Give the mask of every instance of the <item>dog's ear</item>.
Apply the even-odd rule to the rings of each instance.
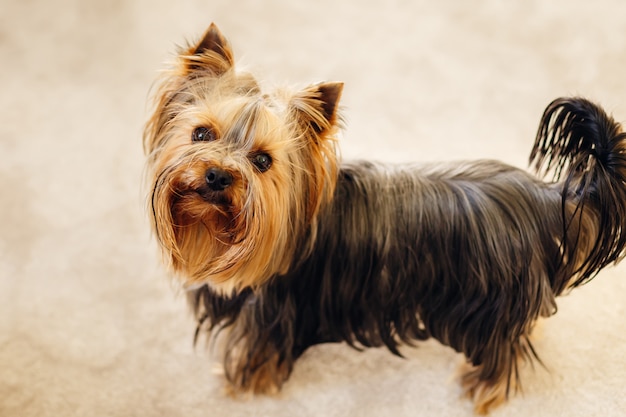
[[[337,125],[340,118],[338,114],[338,106],[341,96],[343,88],[343,83],[339,82],[329,82],[314,85],[303,90],[294,95],[290,102],[290,108],[296,113],[296,117],[299,121],[305,127],[311,128],[317,134],[321,134],[331,129]]]
[[[344,84],[340,82],[333,82],[331,83],[325,83],[317,85],[317,89],[319,92],[323,116],[328,121],[330,125],[335,125],[338,117],[338,107]]]
[[[218,77],[233,67],[234,63],[233,52],[228,42],[213,22],[211,24],[199,42],[189,47],[184,55],[185,69],[188,73],[194,73],[198,71],[204,72],[208,71]]]

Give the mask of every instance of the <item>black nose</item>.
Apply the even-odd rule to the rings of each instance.
[[[224,170],[216,167],[211,167],[206,172],[206,182],[210,189],[214,191],[222,191],[229,187],[233,183],[233,178],[231,174]]]

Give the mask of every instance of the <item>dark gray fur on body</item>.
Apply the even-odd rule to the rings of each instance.
[[[427,166],[389,166],[367,162],[344,163],[340,172],[334,199],[320,214],[314,246],[308,258],[294,260],[294,266],[289,274],[275,278],[256,292],[247,291],[227,302],[212,294],[208,287],[203,287],[191,297],[195,308],[210,317],[213,325],[222,319],[233,320],[241,313],[260,319],[248,331],[248,335],[273,327],[282,338],[271,343],[292,343],[293,360],[311,345],[322,342],[345,341],[356,347],[385,345],[397,355],[399,342],[409,343],[433,337],[463,353],[476,364],[485,362],[505,340],[517,340],[539,314],[547,315],[554,310],[554,295],[544,267],[559,261],[558,243],[554,238],[562,229],[560,213],[561,195],[557,187],[543,183],[522,170],[494,161],[487,160]],[[232,303],[232,311],[221,304]],[[308,242],[302,242],[304,254]],[[511,354],[503,349],[501,355]]]
[[[288,375],[296,358],[315,343],[344,341],[355,347],[385,346],[398,355],[398,345],[432,337],[464,354],[469,362],[478,368],[462,376],[466,382],[476,378],[507,390],[518,382],[518,362],[537,358],[529,338],[536,319],[556,312],[555,296],[592,279],[602,268],[623,258],[626,244],[626,136],[619,125],[598,106],[584,99],[556,99],[544,112],[530,160],[539,173],[555,172],[555,182],[544,182],[521,170],[493,160],[420,166],[390,166],[366,162],[346,163],[340,169],[333,199],[324,206],[299,243],[288,273],[273,277],[269,282],[224,298],[205,286],[189,294],[199,321],[198,329],[229,329],[224,361],[227,379],[245,387],[263,363],[274,363]]]

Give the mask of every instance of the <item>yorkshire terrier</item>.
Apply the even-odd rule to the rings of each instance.
[[[476,413],[484,414],[519,387],[519,365],[539,359],[529,337],[538,318],[556,312],[555,297],[592,279],[604,267],[623,259],[626,242],[626,137],[621,128],[601,107],[583,98],[558,98],[544,111],[529,161],[540,177],[553,176],[547,183],[520,169],[492,160],[424,165],[387,165],[365,161],[340,162],[335,143],[342,124],[338,109],[343,83],[320,83],[295,92],[287,89],[265,92],[250,73],[235,70],[232,48],[213,23],[198,43],[182,48],[172,69],[164,75],[155,93],[155,108],[143,135],[150,181],[149,208],[155,234],[169,269],[181,279],[198,321],[196,333],[224,330],[223,366],[232,392],[270,393],[279,390],[292,371],[296,359],[313,344],[343,341],[356,348],[384,346],[399,356],[399,346],[432,337],[464,355],[467,361],[459,377],[464,393],[474,401]]]

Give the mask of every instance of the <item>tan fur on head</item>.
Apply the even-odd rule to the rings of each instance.
[[[251,74],[237,72],[234,67],[232,50],[215,25],[211,26],[198,43],[181,50],[176,66],[164,75],[156,91],[154,112],[147,125],[144,135],[144,147],[149,159],[152,194],[150,203],[153,211],[155,231],[169,265],[189,287],[206,283],[225,292],[261,284],[272,275],[286,271],[292,261],[294,237],[303,234],[306,226],[313,222],[321,204],[332,197],[337,173],[335,138],[338,123],[337,104],[341,94],[342,83],[317,84],[301,91],[264,94]],[[225,190],[209,190],[205,176],[209,169],[217,169],[233,181]],[[262,159],[269,158],[270,168],[263,172],[253,162],[260,154]],[[194,141],[193,137],[200,126],[210,140]]]

